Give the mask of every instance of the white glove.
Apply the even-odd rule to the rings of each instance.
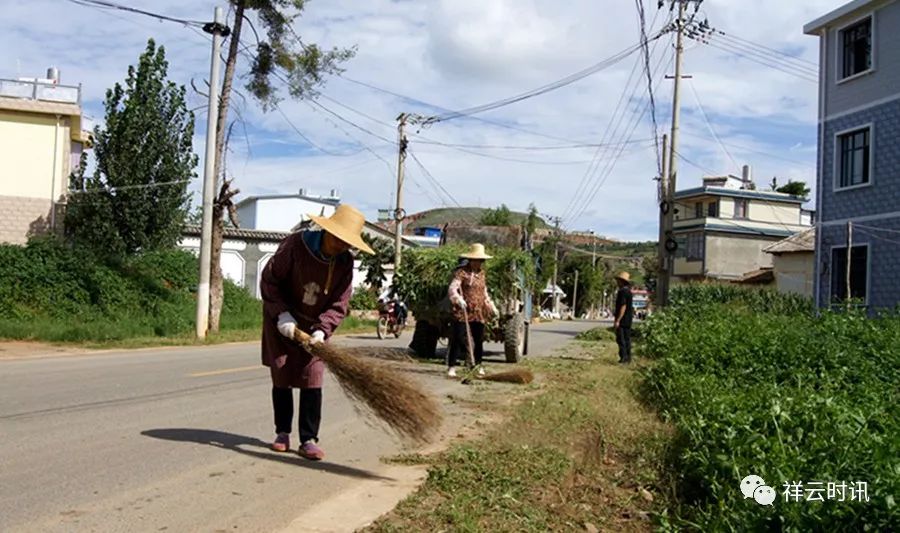
[[[499,316],[499,312],[495,304],[492,301],[488,303],[492,314],[492,316]]]
[[[324,343],[325,339],[325,333],[320,330],[315,330],[312,334],[308,344],[312,346]]]
[[[463,298],[459,296],[455,296],[455,297],[451,299],[451,303],[459,307],[464,309],[467,308],[467,304]]]
[[[277,330],[284,336],[293,340],[295,330],[297,326],[297,322],[289,312],[282,312],[278,317]]]

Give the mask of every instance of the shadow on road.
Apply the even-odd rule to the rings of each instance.
[[[256,438],[213,430],[182,428],[149,429],[140,433],[145,436],[162,440],[203,444],[234,451],[238,453],[259,459],[268,460],[349,477],[394,481],[393,478],[381,476],[365,470],[324,461],[320,462],[314,462],[301,458],[295,453],[279,453],[270,450],[268,443]],[[255,451],[246,447],[258,448],[264,451]]]

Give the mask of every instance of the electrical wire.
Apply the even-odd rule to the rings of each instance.
[[[636,94],[639,78],[634,79],[642,59],[638,58],[634,64],[610,119],[601,137],[601,144],[609,146],[612,138],[618,130],[621,121],[624,117],[624,108],[622,107],[633,81],[636,85],[628,98],[629,102]],[[579,199],[583,198],[583,193],[587,191],[592,176],[599,167],[599,162],[602,154],[606,154],[608,150],[602,147],[598,147],[594,154],[594,159],[584,172],[575,191],[562,214],[562,218],[566,219],[571,212],[576,209]],[[652,29],[660,12],[658,10],[651,24]],[[660,41],[654,43],[652,54]],[[623,114],[619,115],[620,110]]]
[[[692,91],[699,109],[710,132],[725,154],[731,161],[735,169],[740,169],[740,166],[729,151],[720,138],[713,127],[708,115],[703,106],[693,83],[692,80],[689,80],[689,85]]]
[[[151,17],[161,21],[165,21],[177,23],[189,26],[203,27],[208,22],[195,20],[183,19],[143,10],[104,0],[67,0],[70,2],[81,6],[102,9],[109,9],[122,11]]]
[[[523,93],[485,104],[447,113],[437,116],[430,117],[425,120],[426,124],[442,122],[491,110],[510,105],[528,99],[545,94],[554,90],[564,87],[591,75],[606,69],[618,63],[640,49],[641,43],[631,46],[595,64],[561,79]],[[649,40],[655,40],[660,38],[665,32],[661,30]]]
[[[727,33],[719,29],[713,28],[712,31],[719,35],[741,43],[750,48],[756,48],[771,54],[772,53],[777,54],[785,58],[817,69],[818,65],[814,62],[802,58],[798,56],[792,55],[784,52],[738,36],[734,34]]]
[[[882,228],[860,224],[853,222],[853,228],[861,228],[870,230],[879,231],[897,234],[900,234],[900,230],[896,230],[887,228]]]
[[[273,105],[273,106],[293,130],[310,146],[323,153],[334,156],[349,156],[356,155],[365,149],[363,148],[351,153],[339,153],[331,151],[320,146],[313,141],[300,130],[290,119],[277,103]]]
[[[653,82],[651,70],[650,54],[649,49],[643,0],[635,0],[636,8],[638,13],[641,39],[641,49],[644,62],[644,70],[647,81],[647,90],[650,103],[652,129],[654,141],[658,174],[662,175],[662,156],[660,147],[659,132],[659,128],[656,115],[656,107],[653,89]]]
[[[883,236],[861,229],[859,229],[859,232],[874,238],[887,242],[900,245],[900,240],[896,240],[887,238]],[[853,226],[854,230],[857,230],[859,228],[855,223]]]
[[[422,171],[424,175],[432,181],[435,186],[439,188],[450,201],[458,207],[463,207],[456,199],[433,175],[424,165],[413,151],[408,148],[407,152]]]
[[[573,223],[581,217],[591,204],[602,187],[610,176],[623,152],[624,148],[620,148],[610,161],[600,170],[598,151],[597,165],[588,168],[589,176],[587,183],[594,181],[594,185],[585,189],[583,194],[575,196],[574,208],[570,212],[569,222]],[[622,140],[630,139],[639,124],[649,109],[649,100],[638,117],[629,126],[627,124],[618,139]],[[669,59],[668,63],[664,68],[666,53],[661,53],[655,71],[659,79],[658,84],[662,83],[662,78],[658,76],[660,69],[670,67],[675,57]],[[617,135],[626,115],[624,109],[611,133],[613,137]],[[639,88],[640,77],[638,77],[632,94],[629,98],[629,102],[634,98]],[[637,114],[637,108],[631,112],[631,118]]]
[[[692,166],[707,173],[707,175],[715,175],[716,172],[700,165],[694,162],[683,155],[679,151],[675,150],[674,152],[679,159]]]
[[[438,111],[449,112],[446,108],[430,103],[387,89],[359,80],[349,77],[344,74],[339,74],[337,77],[350,83],[392,96],[399,99]],[[562,142],[581,144],[585,144],[587,141],[573,139],[540,132],[521,127],[476,116],[466,116],[465,118],[477,121],[500,128],[522,132],[536,137],[540,137]]]

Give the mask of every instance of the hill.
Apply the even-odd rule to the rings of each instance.
[[[406,228],[412,230],[419,227],[441,227],[445,224],[454,225],[477,225],[488,208],[470,207],[462,207],[460,208],[438,208],[410,215],[406,218]],[[520,212],[511,212],[512,225],[521,225],[527,218],[529,214]],[[543,219],[539,219],[538,228],[547,228],[551,227]]]

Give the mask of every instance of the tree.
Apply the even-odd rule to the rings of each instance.
[[[224,157],[228,116],[235,72],[239,55],[247,54],[250,61],[248,80],[245,87],[265,111],[276,109],[281,96],[275,82],[282,83],[289,96],[298,99],[314,98],[327,75],[341,72],[339,65],[355,55],[355,48],[324,50],[314,43],[304,42],[291,26],[305,8],[306,0],[230,0],[234,15],[220,96],[216,135],[215,166],[218,193],[213,201],[213,226],[211,258],[209,322],[210,331],[218,331],[223,299],[223,275],[220,262],[226,213],[234,226],[238,225],[233,199],[240,191],[231,188],[232,181],[224,175]],[[240,43],[245,21],[250,25],[256,45],[254,53]],[[248,10],[256,15],[265,33],[261,36],[248,17]]]
[[[789,180],[788,183],[776,189],[777,192],[789,194],[803,198],[807,198],[811,190],[804,181],[797,181]]]
[[[648,255],[642,259],[641,264],[645,285],[648,291],[655,293],[657,286],[659,271],[658,256]]]
[[[496,209],[487,209],[481,216],[480,223],[485,226],[508,226],[512,224],[512,214],[508,207],[504,204],[500,204],[502,205]]]
[[[578,272],[578,283],[576,307],[575,312],[576,316],[581,316],[588,310],[601,303],[604,288],[606,283],[605,276],[605,270],[602,264],[597,264],[596,269],[592,264],[591,258],[583,254],[572,254],[562,263],[559,274],[560,286],[567,295],[571,306],[571,300],[575,293],[575,272]]]
[[[165,50],[151,39],[137,66],[129,66],[124,88],[119,82],[105,93],[105,125],[95,127],[93,152],[97,164],[91,176],[85,176],[86,156],[70,179],[71,192],[66,211],[65,222],[67,234],[74,243],[88,247],[100,253],[118,256],[175,246],[180,238],[181,227],[189,209],[188,181],[194,178],[197,159],[191,150],[195,116],[186,108],[185,88],[167,80]]]
[[[361,254],[359,258],[361,262],[361,266],[366,272],[366,276],[365,280],[366,284],[378,291],[380,291],[386,280],[384,265],[392,263],[394,259],[393,243],[386,239],[377,237],[371,237],[367,235],[363,235],[363,239],[373,250],[375,254]]]

